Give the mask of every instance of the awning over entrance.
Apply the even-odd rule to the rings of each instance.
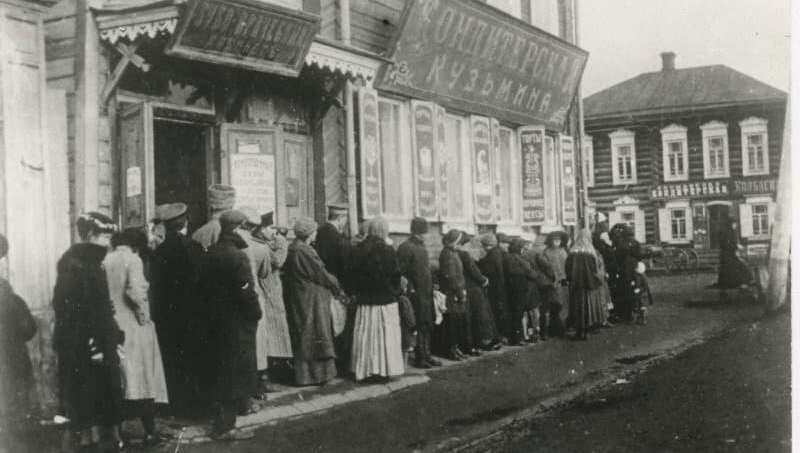
[[[188,6],[181,0],[106,0],[94,2],[93,8],[101,39],[113,45],[117,44],[120,40],[131,42],[141,38],[153,39],[160,34],[174,36],[182,28],[182,21],[187,20],[184,10]],[[302,60],[302,65],[313,66],[355,79],[360,78],[371,86],[381,65],[389,61],[379,55],[315,35]],[[202,60],[240,67],[235,58],[227,58],[219,52],[211,50]],[[175,52],[176,56],[191,58],[199,53],[194,48],[190,55],[186,52]],[[204,0],[205,3],[214,5],[225,3],[214,0]],[[258,70],[257,66],[247,68]]]

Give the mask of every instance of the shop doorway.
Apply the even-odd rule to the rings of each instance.
[[[206,188],[208,188],[206,158],[206,145],[208,141],[208,127],[200,124],[159,118],[155,118],[153,134],[154,142],[154,194],[156,206],[166,203],[182,202],[187,205],[188,228],[190,233],[204,224],[207,219],[207,211]]]
[[[718,249],[720,246],[721,231],[729,217],[730,206],[721,204],[719,205],[711,205],[707,206],[708,216],[708,221],[709,243],[711,249]]]

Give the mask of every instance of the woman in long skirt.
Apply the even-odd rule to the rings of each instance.
[[[599,255],[591,243],[591,232],[587,229],[582,229],[577,232],[575,240],[565,263],[566,275],[570,291],[570,318],[572,326],[576,331],[576,339],[587,341],[587,333],[593,322],[593,313],[599,303],[600,294],[597,290],[603,287],[599,273],[602,269]]]
[[[145,432],[144,445],[149,446],[159,443],[155,425],[155,403],[168,404],[167,388],[159,345],[154,324],[150,318],[150,310],[148,298],[148,283],[143,272],[143,263],[138,253],[147,247],[148,238],[144,231],[135,228],[126,230],[114,238],[115,250],[107,255],[103,263],[108,281],[110,296],[114,304],[115,319],[126,335],[122,350],[121,366],[122,370],[125,416],[140,416]]]
[[[383,218],[377,217],[368,221],[366,227],[367,237],[359,244],[354,253],[353,260],[354,275],[359,277],[354,283],[355,301],[357,305],[354,327],[351,367],[357,381],[371,376],[388,377],[404,374],[404,366],[398,302],[401,274],[397,252],[388,242],[388,225]]]

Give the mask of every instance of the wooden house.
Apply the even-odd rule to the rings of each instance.
[[[662,243],[706,249],[718,249],[720,228],[727,219],[738,220],[741,237],[753,253],[763,252],[767,246],[773,215],[787,95],[779,90],[723,65],[683,68],[675,68],[675,53],[662,53],[663,64],[661,71],[644,73],[585,98],[585,167],[591,170],[585,176],[589,200],[596,211],[606,213],[611,223],[623,222],[632,225],[640,242]]]

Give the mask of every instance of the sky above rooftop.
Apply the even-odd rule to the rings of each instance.
[[[680,68],[718,64],[726,65],[787,92],[790,84],[790,45],[791,21],[789,0],[579,0],[580,46],[591,53],[583,80],[582,93],[584,97],[642,73],[661,70],[661,51],[677,52],[676,67]]]

